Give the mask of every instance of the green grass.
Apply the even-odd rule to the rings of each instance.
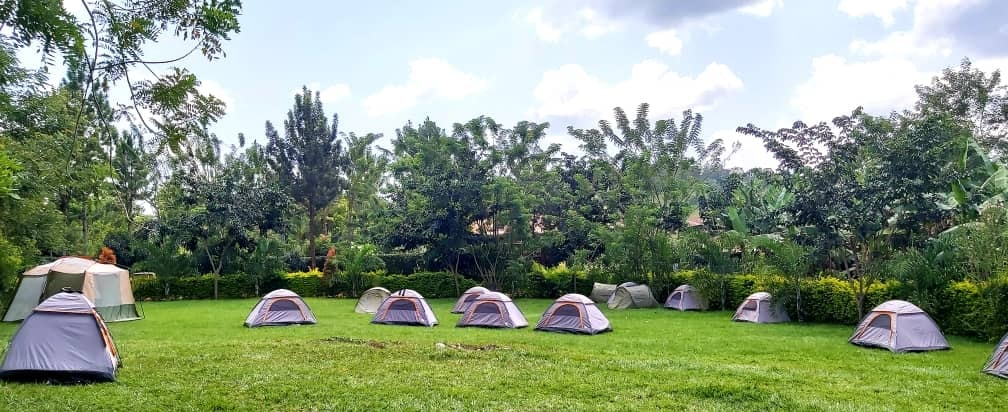
[[[24,411],[55,410],[577,410],[677,409],[694,410],[990,410],[1003,408],[1008,382],[979,373],[994,345],[951,337],[952,351],[906,354],[856,347],[845,342],[853,328],[839,325],[759,325],[729,322],[729,312],[684,313],[662,310],[605,311],[616,331],[595,337],[519,330],[497,330],[453,327],[459,316],[449,314],[453,300],[430,301],[442,324],[436,328],[372,325],[369,316],[353,313],[354,300],[307,299],[319,320],[319,325],[247,329],[240,326],[255,300],[162,302],[145,304],[146,320],[109,324],[124,362],[116,383],[76,386],[0,383],[0,410]],[[517,302],[533,325],[550,301],[522,300]],[[0,339],[8,340],[18,325],[0,324]],[[436,342],[447,343],[448,349],[436,349]]]

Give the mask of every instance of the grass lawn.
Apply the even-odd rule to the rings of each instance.
[[[20,411],[63,410],[463,410],[645,410],[668,409],[703,410],[1003,410],[1008,394],[1008,381],[979,373],[994,345],[950,336],[952,351],[906,354],[857,347],[846,343],[853,327],[832,325],[757,325],[730,322],[728,312],[686,313],[658,310],[604,311],[613,324],[614,332],[593,336],[535,332],[531,327],[519,330],[496,330],[453,327],[459,316],[449,313],[453,300],[429,301],[442,324],[434,328],[372,325],[369,316],[353,313],[353,299],[306,299],[319,320],[319,325],[247,329],[240,325],[256,300],[160,302],[143,304],[146,320],[109,324],[124,362],[116,383],[79,386],[0,384],[0,410]],[[533,326],[550,301],[521,299],[517,302]],[[18,325],[1,324],[0,339],[7,342]],[[437,342],[449,345],[437,350]]]

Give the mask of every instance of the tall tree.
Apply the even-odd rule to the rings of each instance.
[[[482,190],[487,180],[488,172],[486,163],[480,161],[477,153],[467,140],[449,136],[429,118],[416,127],[409,123],[397,131],[397,137],[393,142],[395,159],[391,166],[392,180],[389,186],[390,218],[395,223],[387,241],[390,246],[408,249],[426,246],[428,260],[456,271],[465,248],[473,235],[469,226],[482,215]]]
[[[311,257],[311,266],[316,267],[317,252],[316,247],[320,212],[346,191],[347,181],[343,173],[349,160],[338,135],[338,118],[334,114],[332,125],[328,123],[318,92],[313,93],[305,86],[294,98],[294,106],[287,114],[287,118],[284,122],[284,137],[280,135],[270,122],[266,122],[267,152],[270,167],[275,171],[283,187],[287,188],[290,194],[306,211],[308,222],[308,252]]]
[[[958,69],[948,68],[944,69],[940,76],[935,76],[930,85],[922,85],[915,87],[919,98],[915,108],[922,114],[950,116],[959,121],[962,126],[970,129],[978,143],[994,158],[999,158],[1008,153],[1008,85],[1002,83],[1000,70],[996,70],[989,74],[975,68],[969,59],[964,59]]]
[[[174,149],[188,136],[201,133],[207,125],[223,115],[223,103],[214,97],[198,93],[199,80],[186,69],[171,66],[154,81],[136,81],[131,72],[138,69],[155,73],[154,68],[174,64],[198,50],[208,59],[212,60],[224,56],[223,42],[240,29],[237,18],[241,10],[241,0],[183,0],[166,2],[99,0],[78,0],[83,10],[81,18],[69,13],[62,2],[53,0],[13,0],[0,3],[0,26],[7,28],[0,40],[17,48],[27,47],[36,42],[41,45],[46,68],[54,64],[57,53],[66,61],[82,69],[85,85],[80,96],[80,104],[101,111],[104,103],[96,97],[115,84],[124,84],[131,96],[128,102],[118,105],[122,114],[130,113],[162,142]],[[172,36],[190,44],[191,48],[184,54],[166,59],[146,58],[148,47]],[[141,108],[149,111],[153,116],[143,116]],[[78,115],[77,126],[82,125]]]
[[[199,169],[200,173],[191,173],[192,169],[177,169],[159,195],[160,211],[158,225],[168,238],[181,239],[184,246],[195,255],[203,254],[208,260],[214,281],[214,298],[218,298],[218,281],[224,267],[236,260],[236,253],[250,254],[257,247],[258,239],[267,235],[270,230],[282,230],[284,222],[282,216],[287,204],[287,197],[276,181],[263,175],[267,172],[257,165],[254,160],[261,148],[254,145],[242,152],[226,154],[222,160],[209,156],[200,160],[211,163]]]
[[[346,198],[346,215],[344,233],[344,240],[351,243],[357,241],[358,235],[362,228],[362,223],[370,216],[374,216],[374,209],[380,201],[379,194],[386,175],[389,159],[387,150],[375,147],[374,143],[381,138],[381,134],[370,133],[363,135],[351,133],[342,136],[347,144],[347,158],[345,174],[347,179]]]
[[[145,142],[143,137],[139,130],[134,129],[130,131],[122,131],[115,143],[115,152],[112,162],[114,177],[112,181],[113,190],[124,212],[127,224],[127,232],[132,232],[139,207],[138,202],[151,200],[154,193],[151,187],[150,177],[154,157],[146,151]]]

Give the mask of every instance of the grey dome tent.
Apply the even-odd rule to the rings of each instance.
[[[698,290],[690,285],[686,284],[678,287],[669,295],[665,302],[664,307],[681,311],[694,310],[706,310],[708,307],[708,301],[700,294]]]
[[[408,289],[404,289],[395,292],[385,299],[377,310],[371,323],[382,324],[405,325],[435,326],[439,323],[433,312],[422,295],[413,290]]]
[[[615,290],[608,303],[609,309],[624,309],[647,308],[660,306],[654,297],[649,287],[644,284],[635,284],[628,286],[620,286]]]
[[[522,328],[528,326],[528,322],[522,313],[509,296],[502,293],[496,292],[489,292],[481,295],[470,304],[458,322],[457,327],[474,326],[496,328]]]
[[[450,313],[464,313],[470,304],[481,295],[490,292],[490,290],[483,287],[477,286],[468,289],[461,295],[453,307]]]
[[[1001,340],[995,349],[990,359],[984,367],[983,372],[1003,378],[1008,378],[1008,333]]]
[[[625,282],[616,286],[606,301],[609,306],[610,304],[611,309],[613,304],[616,298],[616,291],[622,288],[634,286],[639,285],[634,282]]]
[[[566,294],[557,299],[544,313],[537,324],[535,330],[589,334],[596,334],[613,330],[609,321],[591,299],[579,294]]]
[[[387,289],[380,287],[373,287],[363,292],[358,301],[355,308],[355,312],[360,313],[368,313],[373,314],[381,304],[391,293]]]
[[[773,303],[772,296],[766,292],[757,292],[747,297],[739,306],[732,319],[734,321],[738,321],[758,323],[773,323],[786,322],[790,321],[789,317],[784,308]]]
[[[52,262],[34,267],[22,274],[14,297],[3,318],[6,323],[25,319],[40,302],[58,293],[64,288],[81,291],[93,304],[106,322],[136,320],[141,318],[138,314],[132,290],[129,271],[114,265],[98,263],[92,260],[78,257],[63,257]]]
[[[103,320],[92,304],[82,293],[69,291],[56,293],[34,308],[14,334],[0,367],[0,379],[10,381],[65,383],[110,382],[115,380],[116,371],[120,363],[115,345]]]
[[[875,307],[859,324],[849,342],[855,345],[884,348],[894,352],[925,351],[949,349],[949,344],[936,324],[923,310],[911,303],[900,300],[890,300]]]
[[[592,291],[590,295],[591,300],[598,303],[607,302],[615,290],[618,285],[612,284],[608,284],[595,282]]]
[[[244,325],[248,327],[271,326],[280,326],[300,324],[316,324],[317,320],[308,306],[298,294],[286,289],[277,289],[263,296],[246,318]]]

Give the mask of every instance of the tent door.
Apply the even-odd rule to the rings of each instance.
[[[85,275],[79,274],[66,274],[54,272],[50,272],[47,276],[47,281],[43,295],[39,302],[43,301],[59,292],[65,287],[78,291],[83,289]]]

